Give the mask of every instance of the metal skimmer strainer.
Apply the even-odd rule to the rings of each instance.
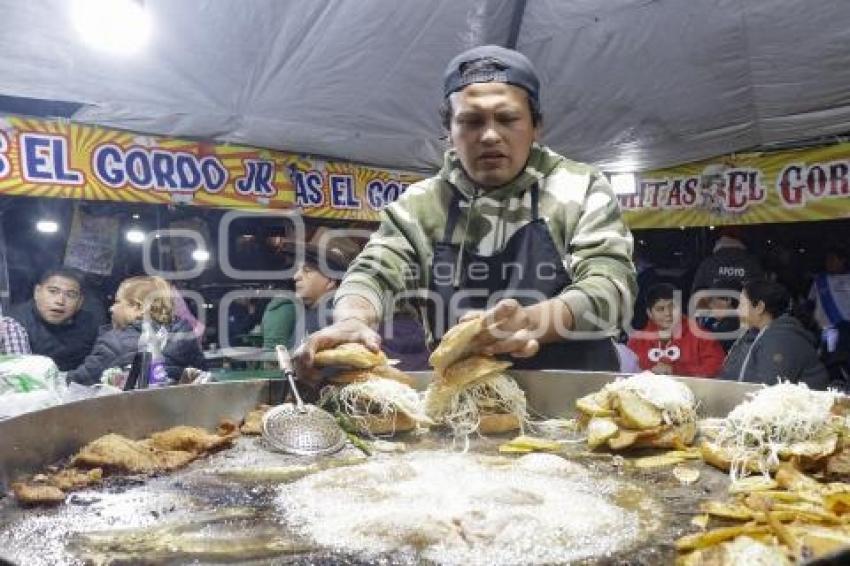
[[[277,346],[276,350],[280,367],[288,381],[297,404],[285,403],[268,411],[263,418],[263,438],[274,448],[283,452],[300,455],[320,455],[333,453],[341,449],[346,444],[346,436],[332,415],[317,406],[304,404],[295,385],[293,378],[294,373],[288,351],[282,346]]]

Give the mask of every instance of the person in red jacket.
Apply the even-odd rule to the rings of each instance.
[[[638,357],[640,368],[660,374],[705,377],[715,377],[719,372],[725,359],[725,352],[718,342],[711,339],[701,338],[693,334],[686,318],[682,316],[679,304],[675,301],[676,290],[672,285],[664,283],[653,286],[647,293],[647,314],[649,319],[645,328],[629,339],[628,346]]]

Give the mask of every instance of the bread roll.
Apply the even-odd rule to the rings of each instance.
[[[358,427],[363,431],[375,435],[382,435],[409,431],[414,429],[416,425],[416,421],[404,413],[397,411],[390,415],[369,415],[354,417],[353,420]]]
[[[445,369],[440,379],[448,386],[460,389],[468,385],[485,379],[501,372],[510,367],[512,363],[508,361],[503,361],[493,357],[487,356],[472,356],[453,364]]]
[[[456,325],[449,330],[443,337],[439,345],[429,358],[429,364],[434,367],[437,375],[442,375],[446,368],[470,354],[472,342],[484,328],[483,318],[476,318]]]
[[[343,385],[379,378],[390,379],[412,387],[416,387],[416,380],[412,377],[404,372],[388,365],[382,365],[367,369],[362,369],[342,371],[336,373],[328,377],[328,381],[334,384]]]
[[[486,414],[480,416],[479,432],[483,434],[498,434],[519,429],[520,425],[518,417],[513,414]]]
[[[383,352],[373,352],[360,343],[344,343],[333,348],[317,352],[314,357],[314,365],[317,367],[342,367],[360,369],[368,369],[382,365],[387,365],[388,361]]]

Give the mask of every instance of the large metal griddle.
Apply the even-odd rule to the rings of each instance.
[[[103,487],[78,493],[59,509],[23,510],[11,498],[0,499],[0,555],[19,563],[77,563],[80,534],[102,528],[103,516],[115,516],[109,528],[141,526],[135,537],[162,521],[198,525],[198,529],[223,529],[221,537],[236,536],[236,532],[254,533],[247,539],[239,538],[234,544],[248,544],[238,563],[360,563],[356,557],[329,554],[296,541],[280,539],[268,513],[276,482],[261,478],[256,481],[233,481],[220,473],[224,468],[266,469],[305,463],[301,458],[264,451],[258,439],[242,438],[236,447],[199,461],[180,471],[140,482],[108,480]],[[187,386],[131,392],[72,403],[0,421],[0,482],[5,493],[11,482],[68,458],[84,444],[111,431],[137,439],[178,424],[214,428],[222,417],[238,420],[257,404],[274,402],[280,398],[280,381],[258,381]],[[685,528],[700,499],[723,492],[727,482],[725,475],[705,465],[699,489],[677,485],[668,474],[640,472],[629,478],[657,493],[667,509],[664,530],[628,555],[628,563],[649,564],[664,563],[676,556],[671,543]],[[518,371],[511,373],[526,392],[532,414],[541,418],[574,415],[574,401],[618,377],[608,372]],[[697,395],[700,416],[724,416],[757,386],[716,380],[682,378]],[[219,563],[224,559],[216,553],[148,555],[144,544],[128,545],[114,563]],[[600,473],[624,473],[610,455],[582,462]],[[476,449],[491,451],[504,439],[477,440]],[[357,458],[358,452],[349,446],[336,459]],[[430,373],[413,373],[421,387],[429,381]],[[598,564],[622,561],[622,557],[600,557]],[[11,540],[22,546],[12,549],[1,546]],[[430,438],[428,448],[447,440]],[[230,510],[237,515],[229,518],[219,515]],[[260,542],[265,536],[269,545]]]

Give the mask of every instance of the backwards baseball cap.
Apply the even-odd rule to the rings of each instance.
[[[444,74],[444,97],[448,97],[452,93],[462,89],[470,84],[486,82],[500,82],[514,85],[525,89],[535,105],[539,107],[539,81],[535,68],[529,59],[520,52],[495,45],[486,45],[473,48],[462,53],[451,60]],[[479,61],[489,64],[473,69],[468,69],[471,64]]]

